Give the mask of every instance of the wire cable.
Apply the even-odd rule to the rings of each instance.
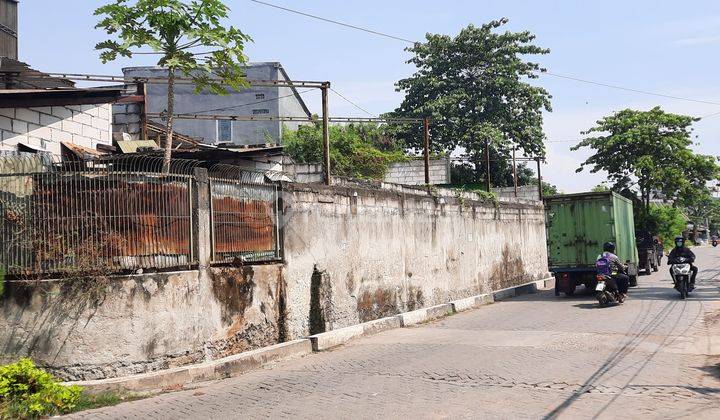
[[[333,88],[332,87],[329,89],[341,98],[355,107],[365,113],[371,116],[372,117],[378,117],[374,114],[373,114],[360,106],[343,95]]]
[[[217,111],[222,111],[242,107],[255,105],[275,101],[290,97],[295,96],[294,92],[287,95],[280,96],[275,98],[271,98],[255,102],[235,105],[219,108],[202,110],[198,111],[193,111],[193,114],[198,114]],[[297,92],[298,95],[302,95],[309,92],[313,91],[315,89],[308,89],[308,90]]]
[[[334,24],[353,29],[396,40],[412,44],[415,44],[416,42],[408,39],[376,31],[369,29],[326,18],[292,9],[269,3],[257,0],[249,0],[255,3],[260,4],[307,17],[312,18]]]
[[[631,88],[600,82],[545,71],[544,74],[555,77],[609,88],[619,90],[627,91],[641,94],[691,102],[720,106],[720,102],[716,102],[669,95],[661,93]],[[279,9],[289,12],[312,18],[349,28],[400,41],[414,45],[418,41],[413,41],[408,39],[377,31],[326,18],[296,10],[257,0],[250,0],[252,2]]]

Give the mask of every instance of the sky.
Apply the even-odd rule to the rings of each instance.
[[[473,0],[447,0],[442,2],[425,0],[308,0],[304,1],[266,0],[272,3],[413,40],[423,40],[426,33],[456,34],[468,24],[480,24],[506,16],[510,21],[506,28],[513,31],[527,30],[537,35],[536,44],[551,50],[551,54],[532,58],[553,73],[639,90],[703,101],[720,103],[720,87],[717,76],[720,60],[720,2],[708,0],[605,0],[601,1]],[[295,80],[328,80],[336,90],[372,114],[392,111],[402,100],[402,94],[394,91],[394,82],[415,72],[403,42],[345,28],[254,3],[249,0],[225,0],[232,12],[229,22],[254,38],[245,51],[251,61],[280,61]],[[586,191],[604,180],[604,174],[574,173],[590,152],[568,150],[581,138],[580,132],[591,127],[600,117],[625,108],[644,109],[660,106],[666,111],[700,117],[720,111],[720,106],[642,94],[544,75],[536,82],[552,94],[553,111],[545,114],[544,129],[547,135],[547,163],[543,168],[543,177],[564,192]],[[97,20],[92,10],[110,0],[20,0],[19,58],[40,70],[49,72],[121,74],[121,67],[153,64],[151,56],[138,56],[106,64],[99,61],[94,45],[108,36],[93,27]],[[719,155],[720,114],[695,123],[696,152]],[[330,99],[330,114],[340,116],[368,116],[333,93]],[[319,93],[303,94],[311,110],[319,111]]]

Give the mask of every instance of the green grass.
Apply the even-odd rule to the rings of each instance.
[[[134,394],[123,394],[112,392],[104,392],[97,394],[90,394],[86,392],[83,392],[75,407],[70,411],[64,414],[94,409],[97,408],[113,406],[125,402],[133,401],[146,398],[146,396]]]

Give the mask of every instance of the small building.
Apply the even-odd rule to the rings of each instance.
[[[190,84],[177,84],[175,88],[175,114],[197,114],[231,116],[279,116],[310,117],[311,113],[304,102],[299,91],[293,87],[261,86],[253,86],[237,91],[229,89],[227,95],[219,95],[208,92],[197,93],[194,86]],[[208,144],[222,144],[227,146],[281,144],[283,128],[296,129],[299,123],[294,122],[262,121],[199,120],[176,119],[173,128],[179,132]],[[251,80],[275,80],[290,81],[289,76],[280,63],[275,62],[248,63],[245,69],[247,78]],[[167,84],[148,83],[146,87],[146,112],[152,114],[163,113],[167,108]],[[167,78],[168,73],[167,69],[160,67],[132,67],[123,69],[125,77]]]
[[[30,68],[27,64],[5,57],[0,57],[0,77],[5,83],[0,89],[0,151],[48,152],[57,156],[63,153],[62,144],[67,144],[92,149],[104,146],[112,146],[112,125],[111,104],[121,98],[122,89],[117,87],[101,88],[78,88],[69,80],[54,78]]]

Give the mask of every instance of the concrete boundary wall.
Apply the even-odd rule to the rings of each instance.
[[[100,380],[71,382],[66,385],[82,385],[86,391],[92,393],[113,392],[149,393],[160,392],[167,389],[187,388],[202,382],[240,375],[274,362],[306,356],[314,352],[326,351],[346,344],[353,340],[396,328],[410,327],[447,316],[481,307],[503,299],[491,293],[462,299],[438,306],[384,318],[311,336],[306,339],[300,339],[255,350],[204,363],[125,377]],[[553,284],[553,278],[517,286],[504,291],[503,295],[507,298],[523,294],[535,293]]]
[[[433,191],[405,189],[400,191],[367,189],[351,184],[329,187],[318,185],[285,184],[283,188],[284,251],[288,306],[287,324],[289,337],[296,338],[432,306],[545,278],[548,274],[543,207],[541,203],[509,202],[494,203],[467,199],[463,196],[436,196]]]
[[[543,279],[548,277],[543,208],[541,203],[478,201],[473,195],[390,185],[388,189],[347,182],[332,187],[293,183],[281,185],[281,224],[282,262],[234,267],[209,267],[209,218],[206,179],[198,176],[196,245],[200,264],[196,270],[88,279],[7,281],[0,305],[0,364],[28,355],[64,380],[92,380],[147,373],[213,361],[258,348],[362,324],[346,331],[349,337],[396,326],[397,321],[406,326],[474,303],[462,300]]]

